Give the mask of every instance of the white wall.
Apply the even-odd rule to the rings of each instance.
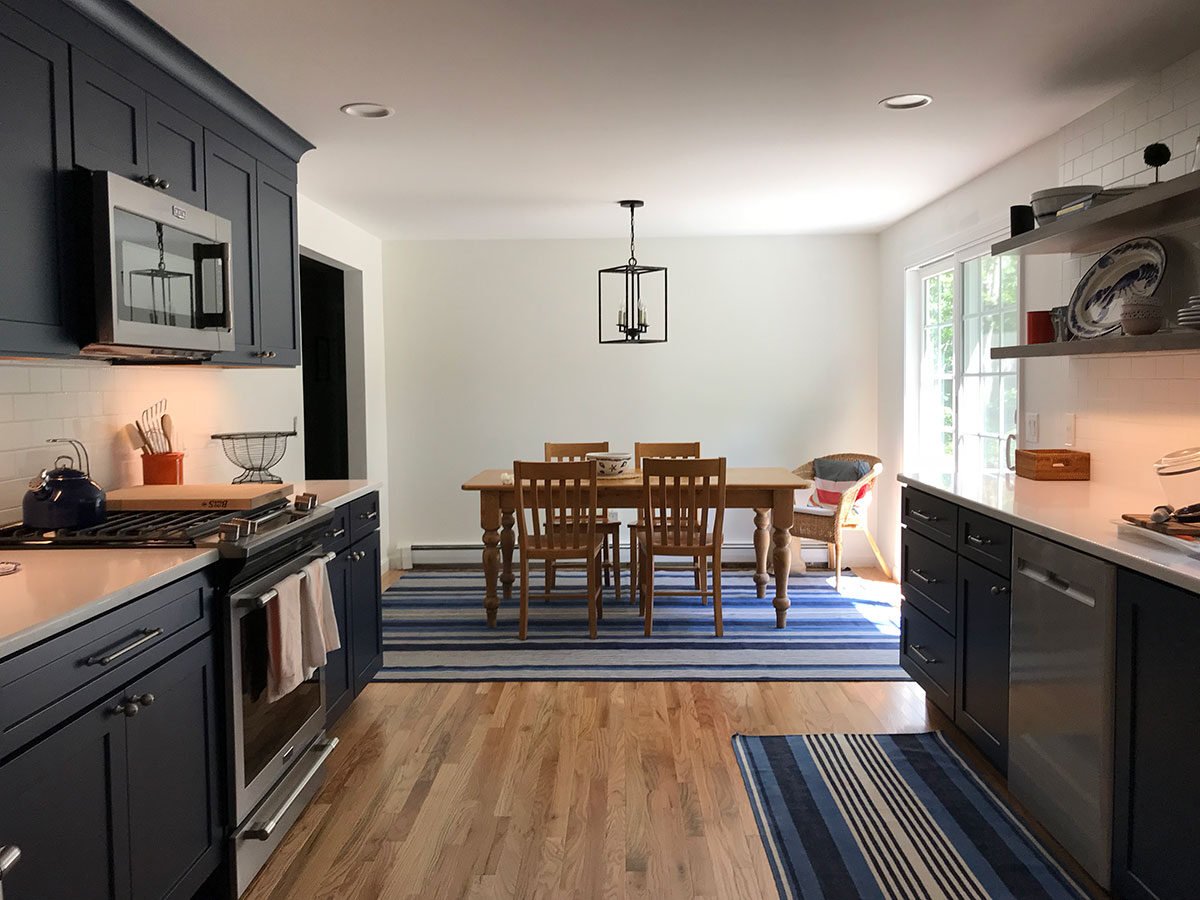
[[[392,526],[396,544],[480,544],[478,498],[460,491],[462,481],[485,467],[508,467],[515,458],[540,459],[544,440],[609,440],[613,449],[631,449],[635,440],[701,440],[704,453],[728,456],[731,465],[795,465],[818,454],[842,450],[876,451],[876,336],[877,242],[873,236],[658,239],[639,243],[639,258],[670,269],[670,342],[653,347],[600,346],[597,342],[596,270],[623,261],[627,253],[618,235],[611,240],[455,242],[388,242],[384,249]],[[731,542],[750,540],[750,514],[742,513],[726,525]]]
[[[352,477],[363,477],[386,484],[389,470],[385,361],[382,243],[379,239],[301,194],[298,205],[299,240],[302,252],[344,269],[346,273],[348,416],[350,420]],[[381,538],[384,548],[389,547],[388,493],[385,489],[381,494]]]
[[[1162,174],[1168,178],[1190,169],[1200,128],[1200,55],[1199,51],[1151,76],[1047,138],[880,233],[879,428],[881,456],[903,471],[905,280],[905,270],[986,238],[1008,233],[1008,206],[1025,202],[1032,191],[1061,183],[1143,183],[1153,177],[1140,162],[1143,146],[1153,141],[1167,142],[1176,158]],[[1022,362],[1022,411],[1040,413],[1040,441],[1025,446],[1063,446],[1065,413],[1077,415],[1077,447],[1092,453],[1093,479],[1137,484],[1158,502],[1150,462],[1164,451],[1200,442],[1200,379],[1200,353],[1082,360],[1034,360]],[[1097,256],[1024,257],[1022,280],[1024,308],[1046,309],[1066,302],[1079,279]],[[1179,305],[1188,294],[1200,292],[1200,256],[1194,234],[1187,233],[1165,240],[1169,253],[1167,279],[1159,291],[1169,308]],[[899,488],[893,483],[880,500],[884,550],[894,559],[898,556]]]

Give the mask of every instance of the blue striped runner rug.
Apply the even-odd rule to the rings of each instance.
[[[588,640],[586,600],[579,598],[557,598],[547,602],[531,597],[527,641],[517,640],[518,599],[501,600],[496,630],[487,627],[483,609],[484,580],[481,568],[458,570],[417,570],[404,575],[384,593],[384,663],[376,681],[785,681],[908,680],[899,663],[899,599],[897,586],[843,574],[841,595],[832,588],[832,575],[825,573],[790,577],[788,627],[778,630],[770,597],[758,599],[749,570],[725,571],[722,582],[724,637],[715,638],[712,608],[689,596],[656,597],[653,635],[644,637],[643,622],[624,587],[621,602],[607,589],[597,640]],[[580,570],[563,570],[557,577],[558,590],[582,592],[586,574]],[[691,572],[667,572],[656,577],[659,588],[684,589],[692,584]],[[531,591],[542,592],[541,572],[531,574]]]
[[[992,792],[939,733],[882,735],[842,734],[783,736],[733,736],[733,743],[781,898],[965,898],[972,900],[1083,898],[1088,896],[1045,851],[1011,810]]]

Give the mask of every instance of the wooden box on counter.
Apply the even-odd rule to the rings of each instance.
[[[1050,481],[1090,481],[1090,453],[1066,449],[1050,449],[1030,450],[1018,449],[1015,453],[1015,468],[1017,476],[1033,480]]]

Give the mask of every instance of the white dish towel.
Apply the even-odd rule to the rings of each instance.
[[[301,583],[301,609],[303,652],[303,665],[308,678],[319,667],[325,665],[327,653],[339,649],[341,645],[339,632],[333,606],[332,594],[328,579],[326,562],[321,558],[308,564],[303,570],[303,579]]]
[[[267,700],[273,702],[288,694],[306,680],[303,661],[302,627],[301,576],[297,573],[287,577],[273,587],[278,596],[267,604],[268,669]]]

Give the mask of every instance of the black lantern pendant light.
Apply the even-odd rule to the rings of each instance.
[[[645,205],[642,200],[623,200],[618,204],[630,211],[630,257],[625,265],[601,269],[598,274],[599,340],[601,344],[645,344],[667,342],[667,268],[641,265],[636,259],[634,219],[635,210]]]
[[[164,225],[156,223],[156,234],[158,261],[157,267],[129,271],[129,288],[132,305],[140,309],[148,309],[151,323],[175,325],[177,310],[186,307],[192,299],[192,273],[172,271],[166,268],[164,245]],[[139,302],[134,296],[149,293],[145,302]]]

